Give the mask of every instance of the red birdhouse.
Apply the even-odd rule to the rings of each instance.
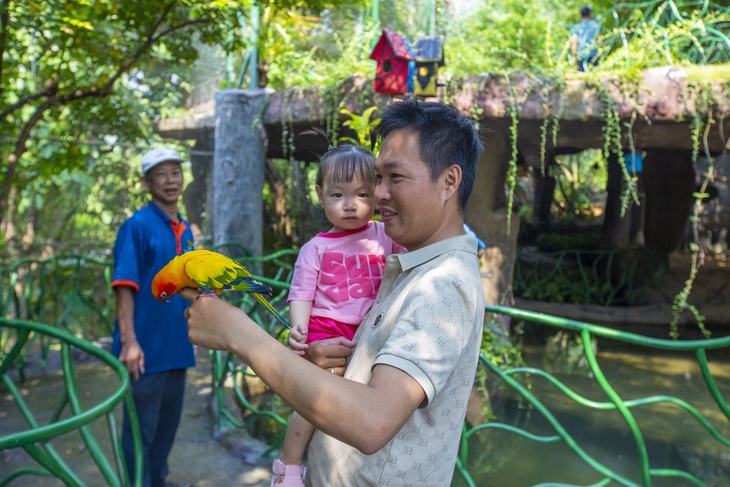
[[[415,67],[415,62],[413,52],[407,40],[398,33],[386,28],[380,38],[369,58],[377,61],[374,88],[375,92],[386,94],[403,94],[413,91],[413,75]]]

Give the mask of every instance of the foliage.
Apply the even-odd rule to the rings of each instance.
[[[510,326],[510,319],[502,315],[487,313],[485,317],[482,337],[481,352],[489,361],[500,367],[517,367],[525,365],[520,349],[511,341]],[[482,404],[482,416],[486,419],[493,419],[495,415],[492,409],[495,390],[498,384],[495,379],[488,374],[487,368],[481,365],[476,370],[475,387],[484,397]]]
[[[720,64],[730,62],[730,9],[708,0],[649,0],[641,3],[641,9],[630,3],[619,3],[606,12],[604,19],[605,34],[601,43],[602,50],[606,55],[602,63],[602,69],[644,69],[648,67],[687,64]]]
[[[449,57],[443,70],[446,77],[452,77],[492,72],[519,70],[534,72],[559,71],[569,63],[567,56],[569,51],[570,27],[579,20],[579,10],[586,3],[581,0],[534,2],[500,2],[496,0],[488,0],[481,3],[479,9],[466,19],[454,19],[448,31],[446,52]],[[593,10],[598,13],[612,4],[608,1],[593,2]]]
[[[326,18],[322,15],[341,8],[348,13],[357,12],[363,1],[347,2],[343,0],[322,0],[312,1],[290,0],[265,0],[263,1],[252,1],[250,7],[240,10],[241,28],[232,33],[232,37],[243,39],[244,51],[237,54],[237,64],[242,67],[236,83],[238,87],[244,86],[244,80],[248,79],[247,86],[269,86],[279,89],[291,86],[304,85],[325,85],[330,83],[316,83],[316,77],[310,77],[310,71],[315,70],[321,64],[320,59],[323,46],[332,46],[332,36],[341,42],[337,35],[337,31],[349,31],[331,28],[329,14]],[[298,74],[303,74],[307,82],[301,83],[294,82]],[[252,74],[251,67],[255,61],[257,76]],[[327,36],[326,40],[321,36],[318,32],[325,32]],[[358,54],[354,59],[362,59]]]
[[[189,41],[192,31],[201,42],[218,42],[236,20],[229,3],[188,0],[174,1],[164,5],[148,0],[121,3],[110,0],[71,2],[14,2],[7,0],[0,4],[2,34],[0,40],[0,155],[5,162],[0,170],[0,218],[4,218],[3,238],[12,242],[22,230],[29,240],[34,240],[37,228],[31,226],[40,209],[51,207],[63,193],[56,190],[65,182],[73,183],[62,191],[79,190],[81,194],[67,193],[65,202],[56,207],[63,209],[78,203],[78,196],[85,198],[92,186],[90,177],[101,154],[113,152],[117,143],[148,146],[154,139],[152,122],[180,105],[186,89],[187,70],[198,54]],[[58,238],[58,232],[44,231],[44,238]],[[128,162],[119,155],[115,163]]]
[[[555,232],[540,232],[537,236],[535,243],[540,250],[546,252],[568,250],[595,250],[599,248],[601,233],[594,231],[590,232],[573,230],[572,232],[567,228],[558,227],[559,231]]]
[[[580,221],[593,221],[600,214],[596,214],[596,206],[600,207],[603,192],[598,188],[606,188],[607,174],[605,161],[597,150],[588,150],[577,154],[565,155],[556,157],[556,165],[549,166],[550,175],[556,178],[556,185],[554,197],[555,220],[559,222]]]
[[[373,131],[380,121],[380,118],[372,118],[377,106],[371,106],[363,111],[362,115],[355,114],[346,109],[343,109],[339,112],[350,117],[350,119],[343,122],[343,126],[347,127],[355,133],[356,138],[348,137],[341,137],[339,140],[363,147],[369,150],[373,150],[376,155],[379,151],[379,145],[380,141],[376,141],[375,147],[372,147],[373,137],[372,138]]]

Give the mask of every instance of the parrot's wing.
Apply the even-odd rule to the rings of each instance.
[[[185,265],[185,273],[202,288],[213,289],[222,289],[227,287],[239,277],[239,273],[235,262],[222,254],[207,253],[204,258],[198,257],[192,257]]]
[[[258,293],[271,294],[273,290],[269,286],[251,277],[239,277],[233,281],[224,288],[228,289],[241,290],[250,293]]]

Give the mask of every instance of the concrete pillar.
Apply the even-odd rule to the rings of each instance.
[[[612,249],[625,247],[629,245],[631,228],[630,223],[630,212],[622,214],[622,197],[626,188],[626,184],[622,170],[623,161],[616,153],[610,153],[607,161],[608,167],[607,196],[606,207],[604,215],[602,247]]]
[[[212,181],[212,206],[209,216],[212,220],[213,238],[214,245],[225,243],[235,243],[240,245],[254,256],[261,256],[263,252],[263,203],[262,194],[264,182],[266,154],[266,141],[262,118],[262,114],[267,90],[246,90],[228,89],[216,92],[214,157]]]
[[[695,173],[692,164],[691,151],[686,151],[671,149],[649,149],[644,160],[644,171],[646,199],[646,220],[644,228],[646,245],[662,249],[668,253],[677,249],[683,237],[694,200],[692,194],[696,190]]]
[[[519,218],[516,212],[512,213],[511,224],[507,226],[505,179],[512,150],[508,133],[504,131],[488,132],[484,140],[485,150],[479,161],[473,194],[465,210],[465,221],[486,243],[488,249],[480,251],[481,269],[486,304],[512,305],[511,286],[517,252],[516,247],[519,230]]]

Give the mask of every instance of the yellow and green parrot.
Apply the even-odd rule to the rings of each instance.
[[[174,294],[184,287],[198,288],[202,295],[220,295],[224,289],[242,290],[246,292],[274,315],[279,322],[287,328],[292,328],[289,323],[267,300],[262,294],[271,294],[272,288],[252,278],[248,270],[241,264],[222,254],[207,250],[191,250],[175,257],[158,272],[153,279],[151,287],[154,297],[162,301],[167,301]]]

